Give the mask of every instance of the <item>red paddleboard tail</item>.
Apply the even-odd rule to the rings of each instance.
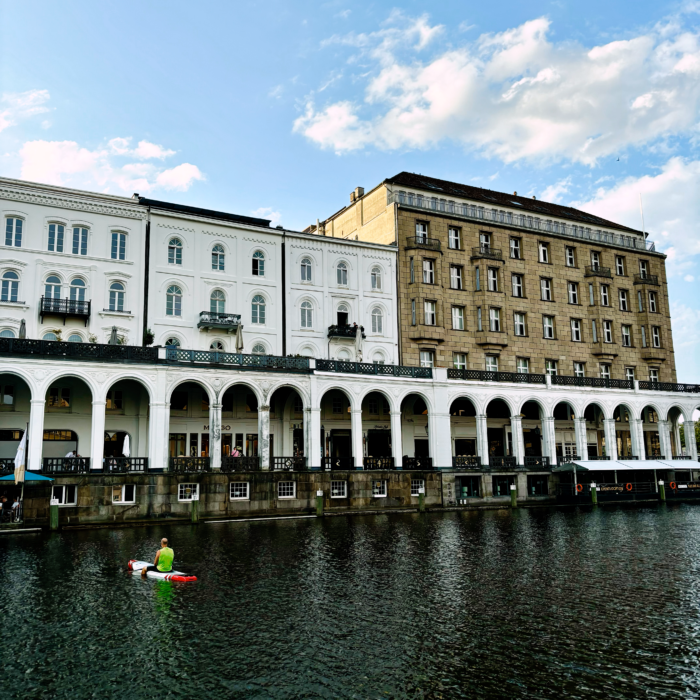
[[[176,575],[172,575],[170,576],[166,576],[166,580],[174,581],[179,582],[190,582],[197,581],[196,576]]]

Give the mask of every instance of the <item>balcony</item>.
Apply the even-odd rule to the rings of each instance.
[[[241,315],[206,311],[201,311],[197,327],[204,330],[223,330],[229,333],[235,333],[241,321]]]
[[[586,377],[559,375],[551,375],[551,382],[553,385],[566,386],[573,386],[599,388],[607,388],[633,390],[634,386],[633,380],[625,380],[606,378]]]
[[[306,458],[302,456],[288,457],[281,456],[279,457],[273,457],[271,467],[275,471],[306,471]]]
[[[641,284],[659,286],[658,277],[657,275],[645,274],[634,274],[634,285]]]
[[[418,367],[372,363],[363,363],[320,359],[316,361],[316,370],[319,371],[355,374],[387,376],[409,377],[427,379],[432,379],[432,368],[428,367]]]
[[[493,469],[514,469],[517,465],[517,460],[515,456],[499,456],[489,455],[489,467]]]
[[[69,458],[43,458],[41,472],[44,474],[84,474],[90,472],[90,458],[78,457],[73,457]]]
[[[244,472],[259,471],[261,468],[260,457],[248,457],[244,456],[234,457],[229,455],[222,457],[221,472],[223,473]]]
[[[425,236],[407,237],[406,249],[425,249],[438,252],[441,252],[441,244],[439,240]]]
[[[533,471],[545,471],[550,470],[551,467],[550,458],[545,456],[525,456],[523,466],[527,469]]]
[[[208,472],[211,470],[209,457],[171,457],[169,460],[169,471],[175,473],[197,473]]]
[[[42,296],[40,302],[40,319],[43,324],[44,315],[54,315],[63,316],[63,326],[68,316],[83,318],[86,326],[90,317],[91,309],[91,301],[82,301],[67,299],[63,299],[49,298]]]
[[[239,353],[229,353],[216,351],[184,350],[169,345],[166,350],[166,361],[170,363],[183,364],[210,364],[227,366],[233,369],[273,370],[291,372],[310,372],[309,357],[288,357],[268,355],[250,355]]]
[[[354,457],[323,457],[321,467],[322,471],[350,471],[355,469],[354,461]]]
[[[489,246],[480,246],[472,248],[471,260],[482,259],[488,259],[503,262],[502,250],[492,248]]]
[[[14,472],[15,465],[14,464],[14,457],[10,457],[6,458],[0,458],[0,476],[4,476]]]
[[[596,266],[586,266],[584,274],[585,277],[599,277],[608,278],[612,279],[611,269],[606,267]]]
[[[363,457],[363,466],[365,470],[392,470],[395,468],[394,463],[394,457]]]
[[[480,471],[482,469],[480,457],[475,455],[462,455],[452,457],[452,465],[453,469],[475,470]]]
[[[405,470],[432,470],[433,466],[433,461],[431,457],[424,456],[422,457],[403,457],[402,468]]]
[[[129,457],[107,457],[103,459],[103,472],[117,474],[148,473],[149,469],[148,462],[148,458]]]
[[[158,358],[158,348],[121,345],[63,342],[13,338],[0,338],[0,355],[36,356],[49,359],[82,360],[95,360],[102,361],[155,363]]]
[[[641,390],[664,391],[682,393],[700,393],[700,384],[686,384],[672,383],[653,381],[639,381],[639,389]]]
[[[507,382],[526,384],[546,384],[545,375],[541,374],[518,373],[506,372],[493,372],[480,370],[460,369],[448,368],[447,373],[448,379],[454,379],[480,381]]]
[[[327,337],[332,338],[334,337],[341,338],[355,339],[358,326],[346,325],[332,325],[328,327],[328,332]],[[363,339],[367,338],[366,337],[363,326],[359,326]]]

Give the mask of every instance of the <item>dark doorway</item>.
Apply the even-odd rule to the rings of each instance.
[[[458,499],[475,498],[480,497],[480,486],[481,478],[477,476],[464,476],[456,478],[456,494]]]
[[[303,428],[295,428],[293,431],[293,456],[298,457],[304,457],[304,433]]]
[[[390,431],[378,430],[368,430],[367,437],[367,455],[373,457],[392,457],[391,438]]]
[[[414,453],[415,457],[429,457],[429,440],[421,438],[415,438],[414,443]]]
[[[342,457],[352,457],[352,449],[351,430],[336,430],[330,430],[330,445],[331,457],[335,458]]]
[[[169,457],[178,457],[185,456],[186,452],[186,433],[171,433],[169,437]]]
[[[535,428],[533,429],[523,429],[523,433],[525,452],[525,456],[542,456],[541,436],[541,432],[539,428]]]
[[[110,457],[121,458],[123,455],[123,447],[125,438],[127,434],[126,432],[116,431],[106,431],[104,435],[104,444],[103,457]],[[131,445],[131,449],[133,452],[133,445]]]
[[[496,456],[505,456],[503,436],[504,432],[502,428],[487,428],[487,436],[489,448],[489,455]]]
[[[455,438],[455,456],[476,456],[476,439]]]

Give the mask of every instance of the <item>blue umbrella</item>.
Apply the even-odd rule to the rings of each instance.
[[[26,471],[24,476],[26,481],[47,481],[51,482],[53,479],[31,471]],[[14,474],[9,474],[0,478],[0,482],[10,481],[14,482],[15,478]]]

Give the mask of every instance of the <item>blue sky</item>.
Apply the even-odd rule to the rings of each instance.
[[[188,3],[182,2],[49,2],[0,0],[0,174],[125,195],[132,193],[269,218],[296,230],[343,207],[355,186],[370,187],[403,169],[574,205],[637,228],[641,227],[639,198],[642,194],[646,229],[669,258],[667,262],[679,380],[700,382],[700,196],[700,3],[542,2],[352,4],[345,2]]]

